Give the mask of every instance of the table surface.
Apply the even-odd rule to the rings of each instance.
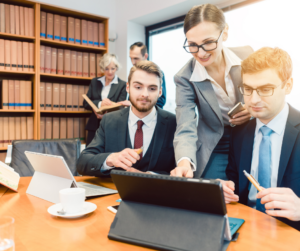
[[[90,199],[88,201],[96,204],[97,208],[94,212],[83,217],[75,219],[66,219],[52,216],[46,211],[52,205],[52,203],[25,193],[32,177],[24,177],[20,179],[18,193],[11,190],[0,187],[0,215],[5,215],[12,216],[15,220],[15,243],[17,251],[54,250],[60,251],[63,250],[93,250],[97,251],[101,250],[110,251],[123,250],[121,251],[150,250],[146,248],[109,240],[107,236],[112,222],[114,218],[114,214],[107,210],[107,206],[117,205],[116,200],[120,198],[118,194],[111,195]],[[300,250],[300,232],[277,220],[267,215],[241,204],[240,203],[227,205],[228,217],[244,218],[245,222],[239,230],[240,234],[236,242],[231,242],[227,250],[232,251],[240,250],[244,251],[253,250],[257,251],[262,250]],[[110,178],[76,177],[76,181],[82,181],[114,189],[116,189]]]

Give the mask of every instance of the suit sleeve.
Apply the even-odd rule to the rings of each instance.
[[[174,138],[174,142],[175,158],[177,163],[182,157],[188,157],[197,167],[196,157],[196,153],[197,149],[196,144],[198,137],[197,133],[196,120],[197,119],[195,111],[196,103],[196,95],[193,88],[191,84],[188,80],[182,78],[175,74],[174,80],[176,85],[176,116],[177,126]]]
[[[103,164],[106,159],[111,153],[112,152],[105,152],[105,128],[106,116],[104,116],[100,124],[100,126],[98,130],[97,130],[94,138],[87,148],[82,152],[78,160],[76,165],[78,173],[82,175],[97,176],[104,176],[106,175],[100,172],[101,168]]]
[[[88,93],[86,94],[89,99],[97,106],[95,107],[98,107],[98,103],[102,100],[98,99],[93,99],[92,91],[93,87],[94,79],[93,79],[90,84],[89,86]],[[84,108],[88,110],[92,110],[91,106],[84,100],[83,103]]]
[[[162,82],[162,93],[161,97],[157,100],[157,106],[161,108],[163,108],[164,104],[165,106],[166,100],[166,90],[165,77],[163,73]]]
[[[238,186],[239,182],[238,178],[239,174],[238,172],[238,168],[236,164],[235,153],[234,149],[235,147],[234,142],[234,138],[238,137],[237,136],[232,134],[234,134],[234,129],[233,129],[231,134],[230,141],[230,145],[228,159],[228,164],[226,168],[226,174],[227,178],[235,183],[235,191],[239,191]]]

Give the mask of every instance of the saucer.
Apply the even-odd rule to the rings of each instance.
[[[94,211],[97,207],[98,206],[93,203],[89,202],[84,202],[84,204],[82,210],[78,212],[74,213],[72,213],[58,214],[57,211],[59,211],[63,208],[62,207],[61,203],[58,203],[49,207],[47,211],[52,215],[55,216],[66,218],[77,218],[85,215]]]

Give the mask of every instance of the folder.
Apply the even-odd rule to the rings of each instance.
[[[60,41],[60,30],[61,26],[60,15],[55,14],[54,17],[54,40]]]
[[[34,72],[34,44],[32,43],[27,44],[29,45],[29,70],[30,72]]]
[[[83,94],[82,96],[91,107],[97,114],[102,114],[106,112],[110,112],[118,110],[123,108],[123,106],[122,105],[118,103],[114,103],[113,105],[108,106],[104,106],[100,108],[99,108],[88,98],[86,94]]]
[[[60,31],[61,37],[60,40],[61,38],[61,42],[67,42],[67,17],[63,16],[60,17],[61,26]]]
[[[78,85],[73,85],[72,88],[73,93],[72,96],[72,103],[73,111],[77,111],[79,110],[78,107],[79,98],[78,95]]]
[[[51,69],[50,73],[52,74],[56,74],[57,70],[57,49],[55,48],[51,48]]]
[[[45,47],[46,46],[42,45],[40,47],[40,73],[44,73],[45,71]]]
[[[11,44],[10,42],[12,41],[8,40],[4,40],[5,50],[5,70],[11,70]]]
[[[2,109],[4,110],[8,110],[9,104],[9,89],[8,84],[9,86],[8,80],[2,80]]]
[[[29,70],[29,46],[28,42],[22,42],[22,53],[23,57],[22,55],[23,61],[23,72],[28,72]]]
[[[95,57],[95,53],[90,53],[89,56],[89,77],[95,78],[96,74],[96,64]]]
[[[7,133],[4,133],[3,136],[3,147],[7,147],[9,143],[9,126],[8,117],[3,117],[3,131]]]
[[[10,54],[11,58],[10,57],[11,64],[11,70],[16,71],[17,71],[17,41],[10,41],[11,52],[11,56]]]
[[[61,111],[65,111],[66,109],[66,85],[64,84],[60,84],[60,88],[59,101],[60,106],[59,110]]]
[[[87,21],[88,35],[88,46],[93,46],[93,33],[94,31],[93,26],[93,22],[91,21]]]
[[[84,51],[83,56],[83,65],[82,63],[83,67],[83,77],[89,77],[89,53],[85,53]]]
[[[87,21],[85,20],[81,20],[81,43],[82,45],[86,45],[87,47],[88,43],[88,36]]]
[[[84,111],[83,103],[83,99],[84,100],[82,95],[86,93],[85,92],[84,87],[86,86],[80,85],[78,87],[78,103],[79,111]]]
[[[97,77],[101,77],[103,74],[100,67],[100,61],[102,57],[102,56],[101,54],[97,54],[96,57],[96,75]]]
[[[74,128],[73,131],[73,138],[76,139],[80,139],[80,122],[79,118],[74,118],[73,121]]]
[[[75,19],[75,44],[81,44],[81,33],[80,35],[81,31],[80,26],[81,20],[79,19]]]
[[[53,14],[51,13],[47,13],[47,23],[46,21],[47,27],[47,34],[46,38],[52,40],[53,40],[53,36],[54,26]]]
[[[77,76],[77,52],[75,51],[71,51],[71,76]]]
[[[3,147],[4,145],[4,130],[3,125],[4,127],[3,122],[4,124],[3,118],[4,117],[0,117],[0,147]],[[0,11],[1,14],[1,9]],[[1,4],[0,7],[1,8]]]
[[[52,47],[45,46],[45,71],[43,72],[50,74],[51,72],[51,60],[52,56],[51,51],[52,53],[51,48]]]
[[[31,110],[32,108],[32,82],[30,81],[25,81],[26,85],[26,110]]]
[[[15,108],[16,110],[20,110],[20,81],[18,80],[14,80],[14,96],[15,94],[14,98]]]
[[[5,4],[5,31],[6,33],[10,33],[10,6],[9,4]]]
[[[46,117],[45,122],[46,120],[45,139],[48,140],[52,139],[52,117]]]
[[[5,33],[5,5],[4,3],[0,3],[0,32]]]
[[[32,140],[34,139],[33,134],[34,134],[33,129],[33,117],[27,117],[27,138],[28,140]]]
[[[47,82],[46,84],[45,82],[46,92],[45,101],[46,105],[45,110],[52,110],[52,83]]]
[[[16,140],[20,140],[21,138],[21,118],[19,117],[15,117],[15,138]]]
[[[40,110],[45,110],[45,82],[40,82]]]
[[[8,139],[10,144],[14,139],[15,141],[15,117],[9,117],[8,120],[8,124],[9,128],[8,133],[9,133],[9,137]]]
[[[22,140],[26,140],[27,138],[27,118],[25,117],[21,117],[21,138]]]
[[[62,49],[58,49],[57,52],[57,74],[59,75],[63,75],[64,63],[64,50]]]
[[[15,8],[15,33],[16,35],[20,35],[20,7],[18,6],[14,6]]]
[[[73,118],[69,118],[68,116],[67,121],[67,139],[73,139],[74,137],[74,133],[73,135],[74,129],[74,127]]]
[[[24,8],[23,6],[20,6],[20,35],[24,36],[25,34],[25,27]]]
[[[77,72],[77,76],[83,77],[82,76],[83,74],[82,69],[83,71],[82,64],[83,66],[82,62],[83,64],[82,57],[82,52],[77,52],[77,66],[76,68]]]
[[[94,44],[92,44],[96,47],[99,47],[99,34],[98,36],[99,30],[98,31],[99,27],[99,26],[97,22],[93,22],[93,38]]]
[[[24,8],[24,35],[26,36],[30,36],[29,25],[29,8],[25,7]]]
[[[74,43],[75,41],[75,27],[74,18],[72,17],[68,17],[68,42],[70,43]]]
[[[100,47],[105,47],[105,30],[104,25],[103,23],[99,23],[99,41]]]
[[[40,25],[40,37],[45,39],[46,37],[46,17],[47,13],[43,11],[41,11],[41,16],[40,20],[41,18]]]
[[[60,110],[59,105],[60,101],[59,103],[60,99],[59,97],[60,91],[60,84],[56,83],[53,83],[53,88],[52,92],[53,100],[52,105],[53,103],[53,110]]]
[[[55,140],[60,138],[59,128],[60,130],[59,122],[59,118],[57,117],[53,117],[53,124],[52,128],[53,128],[52,138]]]
[[[0,70],[4,70],[5,66],[5,50],[4,39],[0,39]],[[1,3],[0,6],[1,8]]]
[[[10,32],[11,34],[15,34],[15,9],[14,7],[16,6],[13,5],[8,6],[10,7]]]
[[[8,102],[9,100],[8,104],[9,102],[8,108],[9,106],[9,110],[13,110],[15,109],[14,105],[15,107],[14,96],[15,96],[14,93],[14,80],[8,80]]]
[[[71,63],[70,50],[64,50],[64,75],[70,75],[71,68],[69,67],[71,67]]]
[[[80,125],[79,126],[80,129],[79,136],[82,144],[83,143],[85,142],[85,126],[86,126],[85,122],[85,118],[80,118],[80,122],[79,120]]]
[[[34,12],[33,8],[30,8],[28,9],[29,13],[29,36],[35,37],[33,36],[35,36],[34,33]]]
[[[60,132],[59,130],[60,134],[60,139],[66,139],[67,137],[67,120],[66,118],[62,118],[61,116],[60,121]]]
[[[66,111],[72,111],[73,109],[72,110],[73,102],[72,97],[73,93],[73,89],[71,84],[66,84]]]
[[[26,81],[21,80],[20,83],[20,110],[26,110],[26,104],[27,106],[26,101]]]
[[[40,140],[45,140],[45,117],[41,117],[40,120]]]
[[[22,46],[22,42],[18,41],[17,44],[17,70],[19,71],[23,71],[23,59]]]

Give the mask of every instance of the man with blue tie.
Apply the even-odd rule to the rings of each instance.
[[[293,86],[292,71],[292,62],[290,56],[284,51],[278,48],[265,47],[255,52],[242,62],[242,71],[243,85],[238,88],[243,95],[246,107],[254,119],[240,126],[235,127],[231,136],[229,162],[225,173],[230,181],[222,181],[223,189],[226,203],[237,201],[273,216],[295,228],[300,230],[300,116],[300,112],[286,103],[285,98],[291,91]],[[259,183],[263,190],[259,193],[245,176],[243,170],[251,174]]]

